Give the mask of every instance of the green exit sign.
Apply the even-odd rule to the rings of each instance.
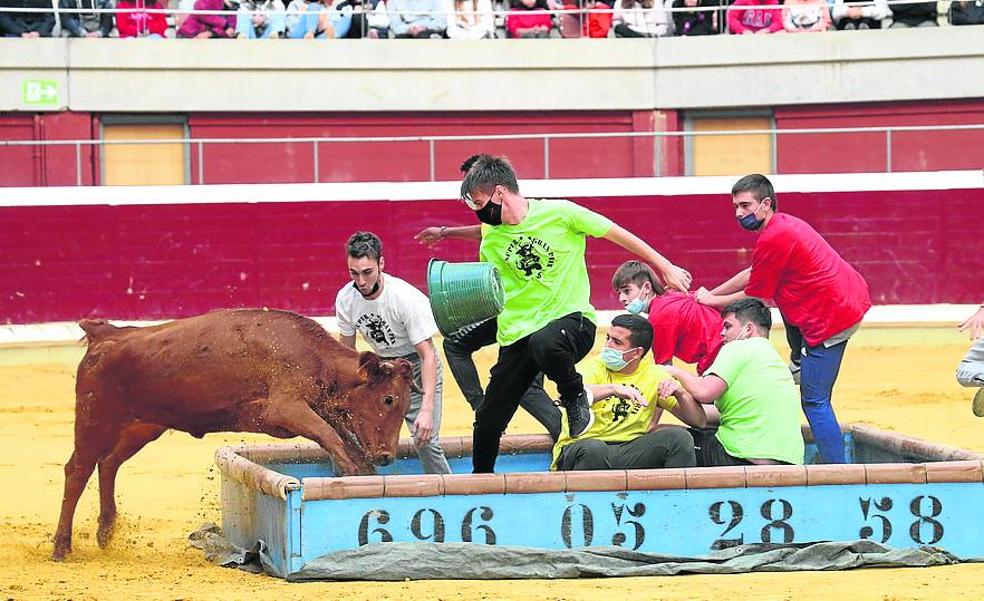
[[[22,101],[24,105],[41,106],[57,106],[59,103],[59,86],[57,81],[53,80],[38,79],[36,80],[22,80]]]

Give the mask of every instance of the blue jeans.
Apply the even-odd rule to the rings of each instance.
[[[832,390],[837,378],[847,343],[846,341],[828,348],[822,344],[804,349],[801,372],[801,403],[817,444],[821,461],[825,463],[846,463],[845,449],[842,434],[831,403]]]

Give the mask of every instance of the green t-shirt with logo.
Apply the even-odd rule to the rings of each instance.
[[[787,367],[767,338],[755,337],[725,344],[705,374],[718,376],[728,384],[727,390],[715,403],[722,417],[716,436],[726,451],[732,456],[745,459],[752,458],[772,459],[792,464],[802,464],[804,460],[804,445],[800,424],[801,408],[799,392]]]
[[[676,397],[658,397],[659,382],[669,377],[664,369],[645,357],[633,373],[625,374],[607,369],[599,357],[595,357],[585,362],[579,370],[585,385],[610,384],[630,386],[638,390],[647,401],[649,405],[643,406],[615,396],[594,399],[591,409],[595,417],[594,424],[576,440],[594,438],[605,442],[619,443],[631,441],[647,433],[656,408],[672,411],[677,405]],[[576,441],[570,436],[566,419],[561,419],[562,430],[553,449],[551,470],[556,470],[557,461],[563,448]]]
[[[504,347],[542,328],[550,322],[570,313],[580,312],[587,318],[595,322],[594,309],[590,303],[590,286],[585,260],[586,236],[600,237],[607,233],[613,224],[609,219],[566,200],[553,199],[545,200],[528,199],[529,209],[523,221],[517,225],[504,224],[492,227],[484,227],[479,259],[495,266],[501,274],[505,297],[504,309],[498,318],[498,343]]]

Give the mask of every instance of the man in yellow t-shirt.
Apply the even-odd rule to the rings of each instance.
[[[668,410],[685,422],[694,419],[700,409],[689,395],[672,396],[660,398],[658,393],[660,382],[669,377],[663,368],[650,361],[642,361],[652,344],[653,330],[647,319],[638,315],[624,314],[613,319],[602,354],[588,361],[581,371],[585,386],[592,396],[593,425],[575,440],[570,437],[566,423],[562,422],[561,434],[553,450],[552,470],[638,469],[672,467],[692,467],[696,464],[693,438],[685,428],[673,426],[655,428],[664,410]]]

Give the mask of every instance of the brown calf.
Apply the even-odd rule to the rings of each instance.
[[[101,320],[81,321],[89,347],[79,366],[76,385],[75,449],[65,468],[66,481],[53,555],[58,561],[71,551],[72,523],[78,499],[97,464],[99,468],[100,513],[97,541],[104,548],[112,537],[116,514],[114,495],[115,478],[120,465],[168,429],[182,430],[199,438],[210,431],[260,432],[279,438],[302,436],[317,442],[329,453],[336,468],[344,475],[374,473],[374,465],[390,464],[395,457],[401,423],[408,409],[413,367],[405,359],[382,360],[372,352],[360,353],[341,344],[314,321],[288,311],[232,310],[216,312],[146,328],[115,327]]]

